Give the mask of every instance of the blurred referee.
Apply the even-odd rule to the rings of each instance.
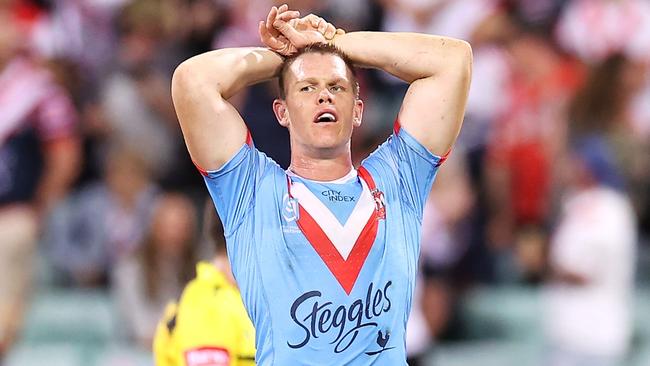
[[[185,288],[178,304],[173,303],[168,305],[164,316],[157,328],[153,346],[156,366],[243,366],[255,364],[254,328],[246,312],[234,279],[227,256],[222,224],[209,200],[204,208],[204,237],[215,249],[216,253],[212,262],[199,262],[196,267],[197,275]]]

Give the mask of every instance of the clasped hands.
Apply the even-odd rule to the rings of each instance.
[[[267,16],[266,21],[260,21],[258,30],[261,40],[266,47],[283,56],[288,56],[292,55],[302,48],[314,43],[325,43],[332,42],[335,36],[340,35],[345,33],[342,29],[338,29],[317,15],[311,14],[301,18],[298,11],[289,10],[287,5],[285,4],[278,7],[273,6]]]

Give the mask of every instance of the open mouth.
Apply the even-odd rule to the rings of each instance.
[[[319,123],[337,122],[337,118],[335,114],[331,112],[323,112],[319,114],[315,118],[314,122]]]

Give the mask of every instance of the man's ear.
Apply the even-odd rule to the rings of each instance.
[[[358,98],[355,102],[355,104],[353,112],[353,125],[355,128],[360,126],[362,122],[363,112],[364,108],[364,104],[362,100]]]
[[[273,110],[277,120],[280,125],[288,129],[289,121],[290,123],[289,114],[286,105],[285,101],[281,99],[275,99],[273,102]]]

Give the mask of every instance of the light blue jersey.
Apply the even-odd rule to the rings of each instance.
[[[334,182],[314,182],[296,176],[282,169],[272,160],[249,144],[244,145],[234,157],[219,170],[204,173],[208,188],[224,225],[230,261],[246,307],[255,326],[258,365],[406,365],[405,330],[415,284],[423,207],[439,166],[444,159],[432,154],[397,124],[395,133],[361,164],[359,169]]]

